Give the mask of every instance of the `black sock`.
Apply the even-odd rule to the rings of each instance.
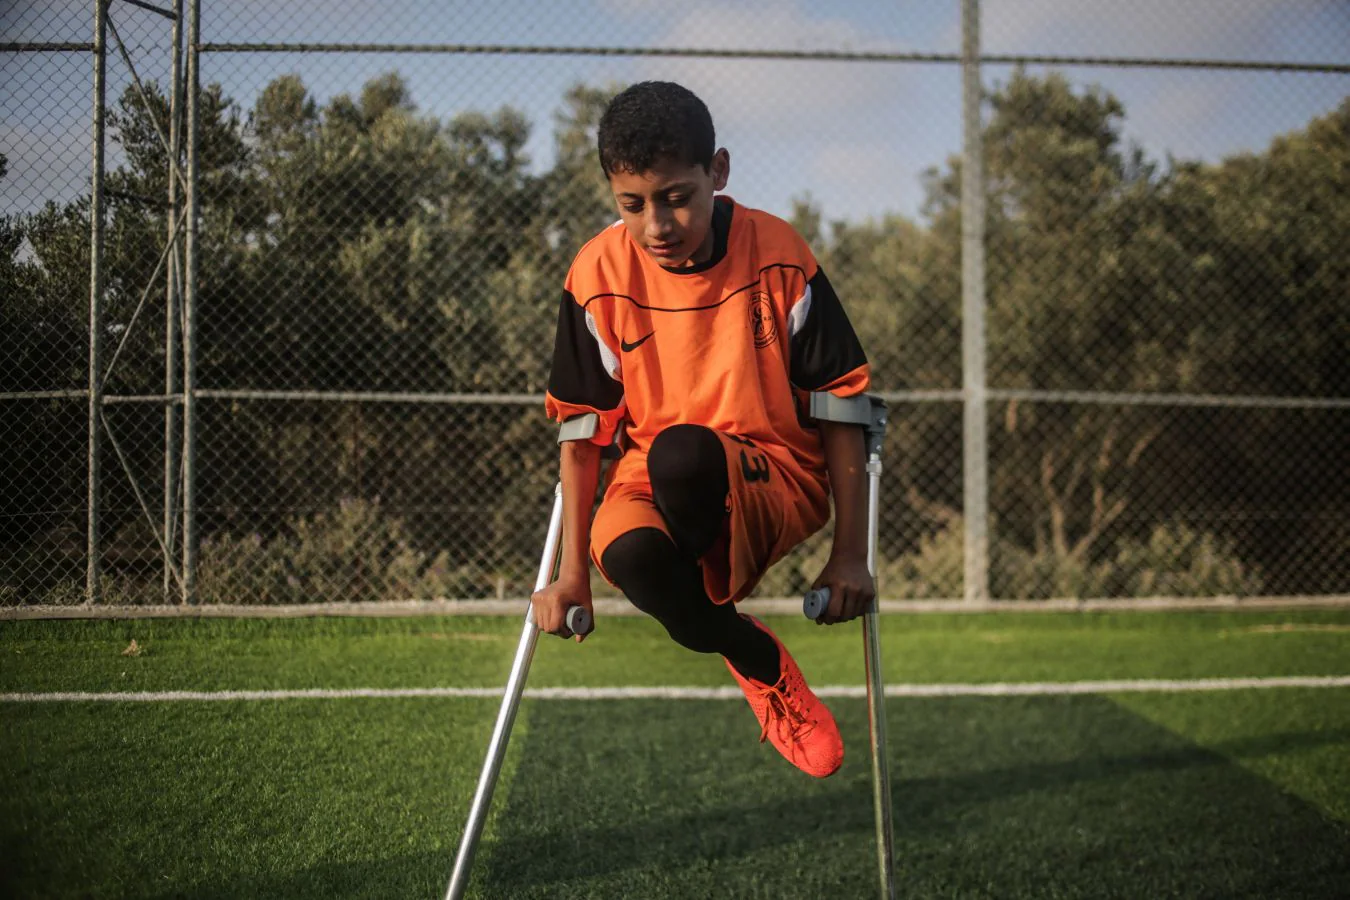
[[[752,634],[740,639],[735,646],[723,654],[738,672],[743,676],[771,685],[775,684],[781,675],[781,662],[777,644],[771,637],[738,614],[739,618],[749,626]]]
[[[642,528],[625,533],[611,543],[601,556],[605,570],[635,606],[658,620],[677,643],[698,653],[720,653],[744,676],[769,684],[776,683],[780,674],[779,652],[775,640],[737,612],[733,604],[714,604],[703,587],[701,567],[681,552],[664,532],[654,528]]]

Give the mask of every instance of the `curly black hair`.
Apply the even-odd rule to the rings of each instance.
[[[673,82],[648,81],[634,84],[613,98],[602,115],[598,130],[598,146],[600,162],[606,175],[622,171],[636,173],[646,172],[662,161],[672,160],[709,169],[715,150],[715,132],[711,116],[705,104],[691,91]]]

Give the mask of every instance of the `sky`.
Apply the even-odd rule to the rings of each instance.
[[[701,95],[713,112],[720,142],[733,154],[729,193],[745,203],[785,215],[795,198],[812,197],[828,219],[858,220],[896,212],[916,218],[923,202],[921,173],[960,151],[960,68],[951,64],[751,61],[611,56],[239,53],[209,52],[202,55],[202,81],[219,83],[246,108],[268,80],[296,72],[321,102],[388,70],[404,73],[420,111],[446,119],[462,111],[516,107],[535,124],[528,150],[537,170],[547,168],[553,156],[552,122],[565,90],[573,84],[620,85],[651,78],[681,81]],[[202,40],[208,42],[448,43],[509,45],[822,50],[957,53],[961,34],[959,0],[686,0],[681,4],[643,0],[475,3],[449,0],[202,0]],[[1350,64],[1350,0],[983,0],[982,44],[986,53],[1129,56]],[[1155,159],[1174,157],[1215,161],[1233,153],[1262,150],[1272,138],[1331,110],[1350,93],[1348,74],[1251,72],[1071,67],[1061,69],[1080,89],[1099,84],[1125,103],[1124,135]],[[67,200],[86,190],[90,165],[91,64],[88,53],[0,53],[0,152],[9,157],[9,174],[0,184],[0,214],[31,210],[47,199]],[[88,0],[0,0],[1,41],[86,41],[92,31]],[[112,15],[142,78],[168,81],[170,25],[152,14],[113,0]],[[127,67],[114,52],[109,61],[110,97],[130,82]],[[991,89],[1011,76],[1009,65],[985,65],[982,79]]]

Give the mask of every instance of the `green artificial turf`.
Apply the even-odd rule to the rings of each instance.
[[[1340,897],[1350,879],[1350,688],[1031,697],[892,698],[888,705],[898,868],[902,897]],[[0,715],[0,897],[436,897],[442,895],[497,706],[492,699],[376,698],[157,703],[1,703]],[[876,868],[865,703],[832,699],[848,749],[844,769],[822,782],[799,774],[758,741],[758,726],[740,701],[526,701],[522,707],[474,873],[474,897],[685,897],[845,898],[874,896]],[[501,685],[521,626],[503,618],[0,623],[0,692]],[[883,634],[888,683],[1350,674],[1350,611],[886,617]],[[611,618],[583,645],[541,641],[530,685],[728,685],[721,662],[680,651],[648,620]],[[771,620],[816,684],[859,683],[862,674],[856,626],[829,630],[788,618]],[[134,637],[141,655],[121,655]]]
[[[467,686],[503,685],[522,628],[519,619],[496,617],[430,617],[409,619],[318,619],[43,621],[0,622],[0,691],[157,690]],[[888,682],[931,683],[1350,674],[1350,609],[1279,612],[930,615],[888,616],[883,619],[884,674]],[[582,644],[546,637],[540,641],[530,682],[531,686],[724,685],[729,682],[721,662],[692,655],[671,642],[660,627],[645,617],[600,618],[596,632]],[[814,684],[857,684],[863,680],[859,624],[823,628],[796,617],[775,617],[771,622]],[[142,652],[135,658],[120,655],[133,638]]]

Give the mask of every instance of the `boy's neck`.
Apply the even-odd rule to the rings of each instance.
[[[674,267],[662,266],[666,271],[677,274],[692,274],[710,267],[720,261],[726,252],[732,216],[732,201],[728,198],[718,195],[714,198],[710,226],[699,248],[683,265]]]

